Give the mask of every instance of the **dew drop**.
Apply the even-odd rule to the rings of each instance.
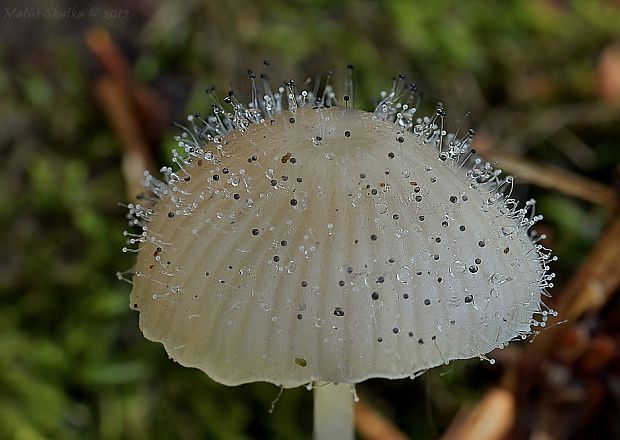
[[[501,283],[503,279],[503,274],[499,273],[493,273],[490,278],[490,282],[493,284],[501,284]]]
[[[388,207],[387,203],[383,202],[378,202],[380,203],[375,204],[375,208],[378,214],[384,214],[388,211]]]
[[[398,281],[405,284],[409,282],[411,279],[411,269],[406,266],[402,266],[398,271],[396,275]]]

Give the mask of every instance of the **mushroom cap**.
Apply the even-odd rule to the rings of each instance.
[[[524,225],[523,216],[504,195],[459,160],[439,158],[437,147],[426,142],[425,134],[406,131],[367,112],[352,109],[301,107],[227,135],[202,158],[191,157],[149,213],[135,271],[131,306],[140,311],[140,327],[147,338],[162,343],[171,357],[182,365],[199,368],[215,380],[229,386],[262,380],[289,388],[318,380],[355,384],[371,377],[402,378],[455,359],[474,358],[531,333],[535,314],[542,310],[540,281],[545,267]]]

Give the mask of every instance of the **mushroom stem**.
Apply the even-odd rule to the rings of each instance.
[[[329,382],[320,382],[316,381],[313,386],[314,394],[314,440],[329,440],[334,439],[349,440],[353,440],[353,409],[354,395],[350,384],[336,384]]]

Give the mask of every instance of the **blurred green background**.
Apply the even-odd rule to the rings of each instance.
[[[162,2],[155,1],[59,2],[0,2],[0,294],[0,438],[14,439],[174,439],[311,438],[312,394],[304,389],[285,390],[272,413],[268,412],[280,389],[264,383],[230,388],[219,385],[197,370],[183,368],[168,359],[161,345],[146,341],[138,331],[137,314],[128,309],[129,285],[117,280],[114,272],[131,268],[133,254],[122,254],[125,210],[117,204],[128,200],[121,164],[124,146],[97,97],[96,84],[107,72],[85,41],[92,26],[104,27],[127,59],[134,82],[158,95],[166,128],[147,140],[158,165],[169,164],[169,150],[174,146],[172,122],[209,106],[203,90],[214,83],[221,92],[231,86],[241,94],[247,93],[246,68],[261,69],[263,58],[271,59],[270,75],[275,82],[333,71],[338,89],[347,63],[355,64],[357,106],[369,109],[380,91],[389,87],[394,74],[407,73],[423,93],[423,107],[431,108],[441,99],[453,124],[471,109],[471,124],[497,149],[560,167],[608,185],[616,183],[620,135],[619,90],[601,86],[603,81],[619,81],[618,53],[611,69],[601,63],[602,54],[620,40],[620,2],[609,0],[456,1],[260,0]],[[407,435],[415,439],[439,438],[462,405],[475,402],[500,376],[504,367],[474,360],[457,362],[430,372],[416,380],[372,380],[358,386],[359,395],[394,422]],[[546,219],[543,225],[560,260],[555,266],[560,285],[578,266],[612,215],[612,207],[582,201],[534,186],[518,186],[519,198],[535,196]],[[41,8],[41,16],[29,16],[25,8]],[[93,6],[101,9],[96,17],[88,16]]]

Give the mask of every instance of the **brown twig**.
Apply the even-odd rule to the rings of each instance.
[[[355,404],[355,424],[357,431],[361,437],[367,440],[408,440],[408,438],[397,429],[388,419],[366,404],[360,401]]]
[[[137,110],[136,115],[148,139],[156,140],[161,133],[161,127],[168,119],[168,113],[165,104],[154,91],[136,81],[133,75],[131,67],[123,53],[116,45],[107,31],[99,27],[94,27],[86,33],[86,43],[111,78],[118,82]]]
[[[457,416],[442,438],[442,440],[498,440],[503,439],[510,430],[515,420],[515,399],[512,393],[500,387],[495,387],[489,391],[481,401],[473,408],[469,410],[462,410]]]
[[[607,185],[550,165],[538,163],[498,150],[493,139],[487,133],[481,133],[477,135],[475,147],[479,154],[487,160],[494,163],[506,173],[513,174],[522,182],[529,182],[535,185],[597,204],[610,207],[616,207],[620,198],[612,186]]]
[[[494,151],[488,156],[491,161],[497,162],[497,166],[506,172],[518,176],[519,180],[527,182],[593,203],[605,206],[615,206],[618,202],[618,196],[612,187],[549,165],[535,163],[503,152]]]
[[[95,82],[95,92],[97,99],[104,110],[125,149],[122,161],[122,168],[126,183],[129,198],[132,199],[143,190],[142,183],[144,170],[154,170],[154,166],[149,148],[141,129],[134,116],[131,105],[121,86],[115,81],[107,76]]]
[[[124,148],[122,167],[130,200],[143,191],[142,184],[144,170],[154,171],[155,167],[152,155],[152,145],[158,141],[167,117],[166,107],[153,91],[138,83],[133,77],[130,64],[107,32],[101,28],[91,28],[86,35],[86,41],[88,46],[107,72],[103,77],[95,82],[95,95],[117,134]]]

